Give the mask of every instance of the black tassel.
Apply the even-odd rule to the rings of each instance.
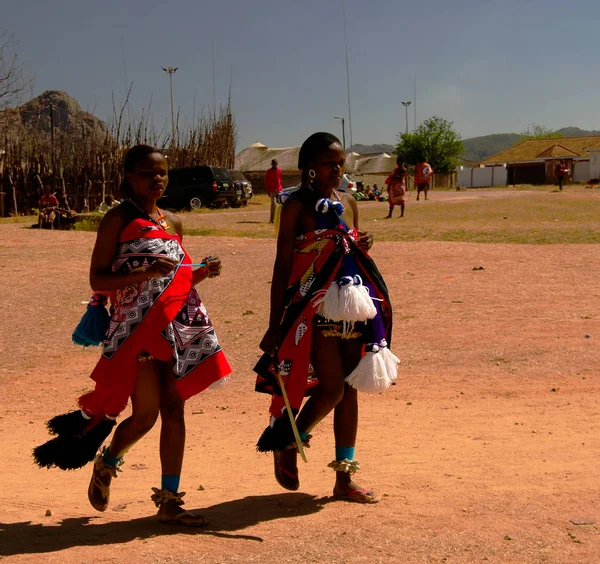
[[[68,436],[79,436],[83,434],[86,428],[90,424],[90,420],[85,418],[80,410],[78,410],[56,416],[50,420],[46,424],[48,431],[51,435]]]
[[[38,447],[34,448],[33,453],[35,463],[42,468],[48,468],[57,467],[63,470],[70,470],[83,467],[94,459],[103,442],[110,434],[116,423],[113,419],[104,419],[83,435],[60,435]]]
[[[268,426],[262,434],[257,443],[256,448],[258,452],[271,452],[285,449],[295,441],[294,435],[290,421],[286,411],[284,411],[281,417],[276,420],[273,426]]]

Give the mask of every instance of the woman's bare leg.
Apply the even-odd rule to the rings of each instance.
[[[139,440],[152,429],[159,415],[160,403],[160,370],[158,361],[151,359],[140,363],[134,391],[132,398],[132,415],[117,426],[108,450],[111,458],[120,458]]]
[[[355,447],[358,424],[358,394],[357,390],[346,384],[343,397],[334,410],[334,431],[336,447]],[[352,481],[351,473],[345,472],[336,472],[336,480],[334,491],[334,496],[351,496],[355,501],[371,502],[375,496],[368,493],[353,493],[363,489]],[[357,340],[348,340],[342,343],[342,356],[345,377],[349,375],[359,363],[362,355],[362,343]]]
[[[153,427],[159,414],[160,372],[157,362],[153,360],[147,360],[139,365],[139,369],[132,398],[132,415],[117,426],[110,445],[107,450],[96,458],[88,491],[88,498],[93,507],[99,511],[105,511],[108,505],[110,494],[110,485],[113,477],[117,477],[117,471],[120,459],[129,449]]]
[[[186,438],[186,431],[184,415],[184,403],[177,390],[170,362],[161,364],[160,412],[161,422],[160,445],[160,455],[162,474],[161,489],[167,489],[173,493],[179,493],[179,479],[181,474]],[[207,524],[203,517],[183,510],[176,500],[172,499],[159,504],[158,516],[159,520],[172,522],[190,526],[201,526]]]
[[[305,403],[296,420],[298,428],[301,433],[308,433],[335,408],[344,395],[344,373],[339,338],[331,337],[324,337],[320,331],[315,328],[312,341],[311,362],[319,382],[317,390]],[[297,471],[297,451],[293,449],[287,449],[278,453],[280,466],[288,473],[294,475]]]

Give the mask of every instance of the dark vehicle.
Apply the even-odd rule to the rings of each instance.
[[[195,167],[177,168],[169,170],[169,180],[168,187],[158,203],[161,207],[173,209],[199,209],[203,207],[218,207],[224,205],[233,206],[239,198],[235,191],[234,182],[227,169],[210,166],[199,166]]]
[[[230,170],[230,174],[234,181],[236,194],[238,195],[239,199],[234,205],[248,206],[248,201],[252,198],[253,194],[252,184],[246,179],[242,172],[234,170]]]

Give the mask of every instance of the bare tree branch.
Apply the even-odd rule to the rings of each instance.
[[[6,30],[0,31],[0,105],[11,105],[18,99],[19,95],[31,86],[34,81],[24,75],[22,66],[15,51],[17,43],[13,35]]]

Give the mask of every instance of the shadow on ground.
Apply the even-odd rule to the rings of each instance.
[[[262,522],[309,515],[320,511],[328,500],[301,493],[247,497],[222,503],[194,511],[205,516],[209,523],[206,527],[196,528],[160,524],[152,517],[148,517],[122,521],[94,524],[97,517],[88,517],[65,519],[60,524],[51,526],[26,522],[4,524],[0,522],[0,557],[22,554],[48,553],[63,550],[77,546],[90,546],[127,543],[133,540],[176,534],[201,535],[210,535],[228,539],[239,539],[259,542],[263,542],[262,537],[233,533]]]

